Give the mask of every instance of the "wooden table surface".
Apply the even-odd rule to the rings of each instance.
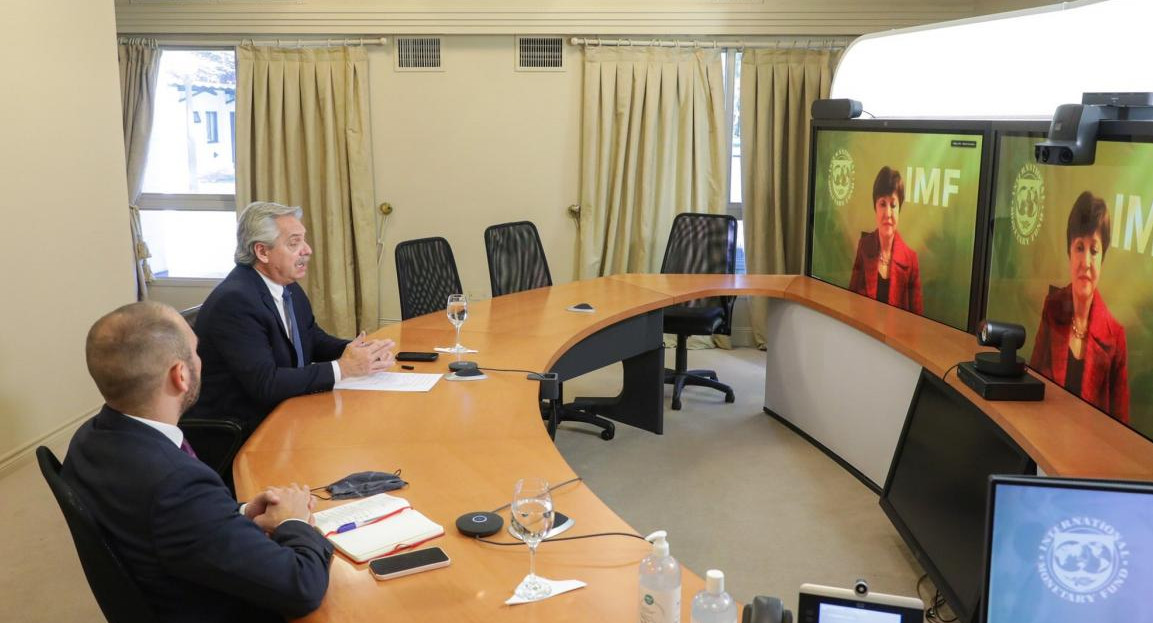
[[[400,469],[410,485],[397,493],[446,529],[446,535],[430,544],[441,546],[452,559],[451,567],[379,583],[366,570],[337,554],[332,565],[331,585],[323,605],[307,621],[636,621],[637,565],[651,548],[639,539],[611,537],[543,544],[537,552],[537,573],[553,579],[581,579],[589,586],[537,603],[510,607],[503,604],[528,569],[527,549],[481,544],[457,534],[453,523],[464,512],[493,509],[509,502],[517,478],[541,475],[555,484],[576,476],[552,443],[539,416],[536,382],[527,381],[522,373],[491,373],[481,382],[440,382],[428,393],[337,391],[289,399],[275,410],[246,443],[233,464],[238,496],[245,500],[265,486],[293,481],[318,486],[358,471]],[[480,352],[466,357],[488,367],[545,371],[571,346],[600,329],[625,318],[687,300],[717,294],[765,296],[798,302],[846,323],[883,342],[939,375],[980,350],[973,336],[809,278],[793,276],[675,275],[622,275],[560,285],[471,303],[461,342]],[[1153,480],[1153,444],[1050,383],[1042,403],[985,402],[951,373],[947,379],[1009,433],[1048,474]],[[554,505],[577,521],[567,535],[634,531],[581,482],[554,492]],[[442,312],[384,327],[373,336],[394,338],[399,350],[424,351],[452,344],[454,332]],[[704,586],[699,576],[685,569],[681,620],[688,622],[690,597]],[[438,362],[414,364],[417,372],[443,372],[454,356],[443,354]],[[585,301],[597,308],[594,314],[565,312],[566,307]],[[491,539],[511,540],[502,532]]]

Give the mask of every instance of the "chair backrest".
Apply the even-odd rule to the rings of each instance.
[[[464,293],[452,250],[447,240],[441,237],[432,237],[402,242],[396,246],[395,256],[402,320],[446,309],[448,296],[454,293]]]
[[[191,327],[195,328],[197,318],[201,308],[201,305],[197,305],[183,310],[179,312]]]
[[[551,275],[541,241],[535,225],[527,220],[490,226],[485,230],[484,235],[492,295],[494,297],[552,285]]]
[[[61,464],[49,448],[40,445],[35,452],[43,475],[54,495],[66,520],[89,585],[108,623],[151,622],[156,621],[155,615],[135,581],[128,573],[88,510],[72,488],[61,476]]]
[[[661,274],[734,274],[736,270],[737,222],[734,216],[691,213],[680,213],[674,219],[661,268]],[[700,298],[683,305],[690,307],[721,307],[724,311],[724,321],[717,333],[730,335],[735,296]]]

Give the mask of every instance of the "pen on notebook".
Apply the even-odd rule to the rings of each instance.
[[[357,524],[355,521],[346,523],[338,527],[335,532],[339,534],[350,531],[357,528]]]

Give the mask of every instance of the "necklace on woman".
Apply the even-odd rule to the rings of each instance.
[[[1074,336],[1075,337],[1080,340],[1085,340],[1087,336],[1087,326],[1079,329],[1077,322],[1073,321],[1071,324],[1071,330]]]

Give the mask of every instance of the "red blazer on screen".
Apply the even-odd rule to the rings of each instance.
[[[888,303],[918,314],[923,314],[923,304],[918,261],[916,253],[906,245],[897,232],[894,239],[889,274],[890,281]],[[874,299],[877,295],[878,267],[880,252],[879,234],[875,231],[867,233],[862,233],[853,265],[849,289]]]
[[[1095,291],[1088,319],[1088,334],[1084,342],[1084,370],[1081,397],[1123,423],[1129,422],[1129,391],[1127,379],[1127,347],[1124,329],[1109,312],[1099,291]],[[1051,286],[1045,302],[1029,366],[1059,385],[1065,385],[1073,311],[1071,286],[1060,288]]]

